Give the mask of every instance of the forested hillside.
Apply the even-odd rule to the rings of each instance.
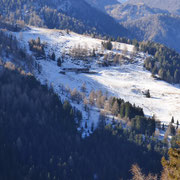
[[[154,14],[147,16],[131,21],[127,21],[123,23],[126,28],[131,32],[132,36],[132,38],[135,38],[140,41],[152,41],[160,43],[165,45],[176,50],[178,52],[180,52],[179,44],[180,42],[180,34],[179,36],[180,28],[180,17],[169,14]]]
[[[10,0],[4,1],[5,0],[0,0],[0,13],[4,18],[8,18],[10,22],[23,24],[25,23],[30,25],[39,26],[45,26],[49,28],[65,29],[69,29],[75,31],[79,33],[86,33],[84,32],[93,33],[98,33],[111,35],[116,36],[120,35],[124,37],[127,33],[125,29],[120,24],[116,23],[114,19],[100,11],[95,8],[91,7],[88,3],[83,0],[75,1],[71,0],[65,1],[67,0],[42,1],[40,0],[36,1],[34,0],[30,1],[24,0],[14,1]]]
[[[179,36],[180,28],[180,16],[172,13],[172,12],[157,5],[158,2],[154,3],[154,1],[142,1],[145,3],[138,3],[138,1],[137,0],[135,4],[134,1],[127,1],[127,3],[120,4],[114,5],[106,6],[106,12],[111,16],[114,18],[130,32],[128,36],[132,39],[136,39],[139,41],[152,41],[160,43],[165,45],[176,50],[176,51],[180,52],[179,44],[180,42],[180,34]],[[163,3],[165,5],[167,5],[167,2]],[[154,4],[152,7],[150,4]]]
[[[23,71],[26,70],[24,71],[32,72],[34,68],[37,64],[35,63],[34,59],[31,55],[27,54],[26,50],[19,44],[17,39],[11,34],[6,33],[6,31],[0,31],[0,60],[2,61],[3,58],[3,61],[9,61],[9,57],[10,58],[12,62],[16,64],[16,66],[20,67],[21,70],[23,67]],[[14,26],[9,24],[3,24],[3,26],[5,25],[6,29],[15,30],[15,31],[19,29],[18,27]],[[0,27],[2,27],[1,24]]]
[[[120,3],[116,0],[86,0],[89,4],[97,8],[97,9],[101,9],[99,10],[105,11],[106,7],[110,5],[116,5]]]
[[[1,102],[0,109],[0,179],[4,180],[11,179],[48,179],[51,175],[50,173],[55,172],[63,176],[63,170],[66,174],[70,169],[66,171],[66,162],[71,159],[71,152],[75,148],[71,145],[76,141],[76,134],[77,136],[75,121],[76,112],[72,108],[68,102],[61,103],[57,95],[54,95],[53,90],[48,90],[46,86],[42,86],[31,76],[25,75],[21,75],[16,71],[7,70],[1,67],[0,74],[0,86],[1,84],[0,95]],[[54,164],[56,164],[56,169],[54,169]]]
[[[111,16],[118,20],[118,22],[129,22],[129,23],[139,19],[143,17],[147,17],[156,14],[171,14],[166,10],[164,10],[156,8],[152,8],[144,4],[128,4],[124,3],[126,4],[118,4],[114,5],[106,6],[106,12]]]
[[[153,56],[146,58],[146,59],[144,63],[145,68],[150,71],[151,71],[153,75],[154,75],[158,74],[161,79],[166,81],[170,83],[180,83],[180,54],[175,52],[174,50],[170,49],[163,45],[157,43],[149,42],[144,42],[140,43],[137,43],[135,47],[141,51],[146,52]]]
[[[129,130],[123,130],[122,126],[117,124],[113,129],[111,125],[105,127],[101,124],[92,136],[82,139],[76,129],[75,119],[78,118],[78,112],[67,102],[60,102],[58,96],[53,93],[52,89],[49,89],[45,86],[41,86],[32,76],[22,75],[17,71],[5,69],[1,66],[0,81],[1,88],[0,91],[0,98],[1,102],[0,109],[0,168],[0,179],[5,180],[9,180],[13,178],[14,180],[31,179],[45,180],[48,179],[64,179],[68,180],[93,179],[96,177],[101,180],[117,179],[122,178],[126,179],[130,177],[130,170],[132,164],[137,163],[142,167],[145,174],[149,172],[158,173],[161,171],[161,167],[160,160],[162,156],[160,153],[163,144],[156,145],[154,140],[150,142],[147,136],[145,141],[142,135],[135,134],[135,132],[129,132]]]
[[[126,3],[135,4],[140,4],[140,3],[142,4],[143,3],[153,8],[157,8],[167,10],[172,13],[178,14],[180,13],[179,9],[180,11],[180,1],[178,0],[170,0],[172,1],[166,0],[152,0],[154,1],[150,0],[127,0]]]

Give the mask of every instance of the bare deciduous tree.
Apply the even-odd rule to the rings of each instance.
[[[147,178],[141,171],[141,170],[137,164],[134,164],[131,169],[131,174],[132,172],[133,178],[131,179],[136,180],[157,180],[157,176],[155,174],[155,176],[151,174],[148,174]]]
[[[87,112],[88,104],[89,103],[87,98],[85,97],[83,101],[84,105],[85,112],[86,110]]]
[[[90,92],[89,99],[89,103],[92,105],[94,105],[95,96],[95,92],[93,90]]]

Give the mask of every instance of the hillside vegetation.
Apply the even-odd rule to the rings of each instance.
[[[172,13],[179,14],[180,10],[179,12],[180,8],[180,1],[178,0],[170,0],[172,1],[166,0],[152,0],[154,1],[150,0],[127,0],[126,4],[127,3],[132,4],[138,4],[143,3],[153,8],[157,8],[167,10]]]
[[[109,15],[113,17],[120,22],[128,22],[138,20],[140,18],[149,16],[155,14],[168,14],[170,13],[166,10],[162,10],[157,8],[152,8],[144,4],[137,4],[139,5],[133,4],[115,4],[117,5],[112,5],[106,6],[106,11]]]
[[[132,39],[136,39],[139,41],[152,41],[160,43],[165,45],[176,50],[176,51],[180,52],[179,44],[180,42],[180,16],[172,13],[166,9],[161,8],[161,5],[160,8],[156,2],[154,6],[148,5],[155,2],[153,1],[147,1],[144,3],[139,3],[139,1],[135,3],[132,2],[134,1],[127,1],[127,3],[106,6],[106,12],[111,16],[114,18],[130,32],[129,37]],[[162,3],[166,5],[166,2]]]
[[[123,23],[125,27],[129,29],[133,35],[133,38],[135,38],[140,41],[152,41],[160,43],[165,45],[176,50],[178,52],[180,52],[179,44],[180,42],[180,33],[179,35],[180,29],[180,17],[178,16],[171,15],[165,14],[154,14],[156,15],[152,15],[145,17],[143,17],[133,21],[127,21]]]
[[[148,150],[149,145],[149,140],[144,141],[142,135],[137,135],[133,132],[126,131],[119,125],[113,128],[110,125],[106,127],[102,126],[98,129],[89,137],[82,139],[76,129],[75,119],[77,118],[77,112],[66,100],[63,104],[59,99],[58,96],[54,94],[52,90],[40,85],[32,76],[21,75],[16,71],[1,68],[0,79],[1,90],[0,91],[0,101],[1,99],[0,113],[0,179],[7,180],[13,179],[22,180],[26,178],[34,180],[35,179],[41,180],[52,179],[75,180],[86,179],[92,180],[94,176],[98,176],[98,179],[103,180],[112,178],[115,180],[121,178],[127,179],[131,176],[129,170],[132,164],[137,163],[143,168],[143,172],[147,173],[149,172],[158,173],[162,168],[160,162],[162,155],[159,152],[155,152],[154,148],[158,148],[153,140],[150,150]]]
[[[116,0],[86,0],[89,4],[97,8],[97,9],[101,9],[100,10],[105,12],[106,5],[107,6],[112,5],[116,5],[120,3]]]
[[[80,0],[75,2],[72,0],[55,0],[51,2],[47,0],[43,1],[39,0],[37,1],[33,0],[31,1],[25,0],[15,1],[11,0],[3,1],[5,0],[0,0],[0,13],[4,18],[8,18],[10,22],[23,24],[25,23],[31,25],[38,26],[42,27],[43,26],[50,28],[65,29],[69,29],[79,33],[87,33],[85,32],[94,33],[106,34],[116,36],[120,35],[125,37],[126,31],[120,24],[116,23],[114,19],[102,12],[92,7],[86,2],[84,0]]]
[[[153,56],[154,57],[149,57],[145,59],[144,65],[146,69],[151,71],[153,75],[154,75],[158,74],[161,79],[166,81],[170,83],[180,83],[180,54],[176,53],[175,51],[168,48],[167,47],[157,43],[150,42],[144,43],[146,42],[143,42],[139,44],[136,44],[136,47],[140,50],[144,52],[146,52]]]

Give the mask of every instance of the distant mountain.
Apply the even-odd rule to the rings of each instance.
[[[165,44],[167,46],[174,49],[179,52],[180,52],[180,46],[179,48],[180,40],[180,16],[170,13],[168,10],[164,9],[160,6],[162,8],[156,8],[151,6],[151,7],[145,4],[135,3],[130,4],[126,3],[121,4],[108,6],[106,8],[106,12],[111,16],[117,20],[120,24],[127,28],[130,33],[130,38],[135,38],[140,41],[153,41]],[[131,2],[135,2],[135,0],[133,1]],[[130,2],[132,1],[127,1]]]
[[[105,7],[109,5],[113,5],[121,3],[117,0],[86,0],[89,4],[97,8],[98,9],[103,10],[101,11],[105,11]]]
[[[167,10],[172,13],[180,14],[180,0],[129,0],[125,3],[132,4],[136,4],[143,3],[153,8],[157,8]]]
[[[136,4],[119,4],[117,5],[107,6],[106,9],[106,11],[109,15],[113,17],[120,22],[122,22],[132,20],[136,20],[140,18],[149,16],[155,14],[168,14],[170,13],[166,10],[162,10],[157,8],[151,8],[148,6],[144,4],[134,5]]]
[[[145,17],[132,21],[128,21],[124,23],[124,26],[130,30],[132,32],[133,36],[132,38],[136,38],[140,41],[146,40],[144,41],[153,41],[161,43],[171,48],[173,48],[177,51],[180,52],[180,45],[179,47],[180,41],[180,17],[171,15],[166,15],[160,14],[162,15],[157,14],[155,15],[153,15]]]
[[[107,34],[113,36],[124,36],[127,34],[125,29],[120,25],[110,16],[100,11],[93,7],[83,0],[73,1],[75,0],[51,0],[53,1],[45,0],[23,0],[19,1],[9,0],[8,1],[0,0],[0,12],[5,18],[9,18],[10,21],[14,22],[18,21],[19,22],[28,24],[36,26],[43,26],[50,28],[65,29],[69,29],[75,31],[79,33],[94,32],[102,34]]]

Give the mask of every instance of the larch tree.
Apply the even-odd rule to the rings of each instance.
[[[162,160],[162,164],[164,168],[164,170],[162,176],[162,177],[166,177],[167,175],[168,179],[169,180],[179,180],[180,178],[180,142],[177,142],[178,146],[178,148],[170,148],[169,153],[168,151],[169,159],[170,160],[166,160],[163,156]],[[166,176],[164,175],[165,173],[166,175]],[[162,180],[164,180],[163,178]]]

